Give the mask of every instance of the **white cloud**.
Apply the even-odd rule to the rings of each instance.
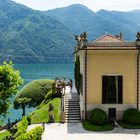
[[[140,9],[140,0],[12,0],[16,2],[21,3],[30,7],[34,9],[40,10],[44,10],[53,9],[58,7],[62,7],[67,6],[69,5],[78,3],[83,4],[91,9],[91,10],[96,11],[101,10],[99,9],[115,10],[124,11],[128,11],[136,9]]]

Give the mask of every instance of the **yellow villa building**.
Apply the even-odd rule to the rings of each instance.
[[[89,111],[95,108],[99,108],[103,110],[107,113],[109,118],[113,117],[118,120],[122,118],[123,113],[126,109],[133,108],[140,109],[140,90],[139,86],[140,82],[140,49],[139,51],[140,43],[140,36],[138,32],[136,41],[132,42],[128,42],[122,39],[122,35],[115,36],[108,34],[104,35],[97,39],[92,42],[88,42],[86,38],[87,38],[86,33],[85,33],[80,36],[76,36],[77,44],[75,53],[78,57],[79,55],[80,69],[80,105],[81,117],[84,121],[87,117],[88,119]]]

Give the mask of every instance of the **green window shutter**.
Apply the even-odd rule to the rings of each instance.
[[[123,103],[123,76],[118,76],[118,103]]]
[[[107,76],[102,76],[102,103],[107,103],[106,99],[107,97],[106,98],[107,94]]]

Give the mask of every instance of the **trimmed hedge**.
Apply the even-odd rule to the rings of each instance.
[[[17,131],[14,135],[15,138],[24,133],[26,133],[26,130],[28,126],[28,122],[26,118],[26,116],[23,116],[21,121],[19,123],[18,121],[17,127]]]
[[[108,123],[108,120],[107,115],[103,110],[99,109],[93,109],[90,113],[90,118],[89,119],[91,124],[99,125],[103,125]]]
[[[45,97],[44,103],[45,102],[49,99],[52,98],[53,94],[52,90],[51,89]]]
[[[123,120],[125,123],[132,124],[140,124],[140,112],[136,109],[130,108],[132,109],[129,109],[125,111],[124,112],[123,116]]]
[[[43,132],[43,128],[40,126],[38,126],[28,132],[24,134],[21,135],[14,140],[41,140],[41,137]]]
[[[38,80],[34,80],[30,82],[21,89],[18,95],[15,100],[17,100],[19,98],[30,98],[31,100],[29,104],[29,106],[34,106],[34,107],[39,105],[44,99],[46,95],[47,95],[50,90],[52,90],[52,87],[54,83],[54,80],[44,79],[40,79]]]
[[[60,99],[62,94],[60,93],[54,93],[51,89],[45,97],[44,101],[42,102],[47,103],[48,103],[49,99],[57,98],[58,96]]]

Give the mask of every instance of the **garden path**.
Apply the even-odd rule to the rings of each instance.
[[[66,123],[62,124],[58,123],[54,123],[52,124],[45,124],[45,130],[42,136],[42,140],[54,140],[58,139],[65,140],[88,140],[92,139],[99,140],[126,140],[124,139],[131,140],[140,140],[140,130],[131,130],[121,129],[120,127],[116,128],[112,131],[106,132],[93,132],[87,131],[83,129],[81,123]]]

